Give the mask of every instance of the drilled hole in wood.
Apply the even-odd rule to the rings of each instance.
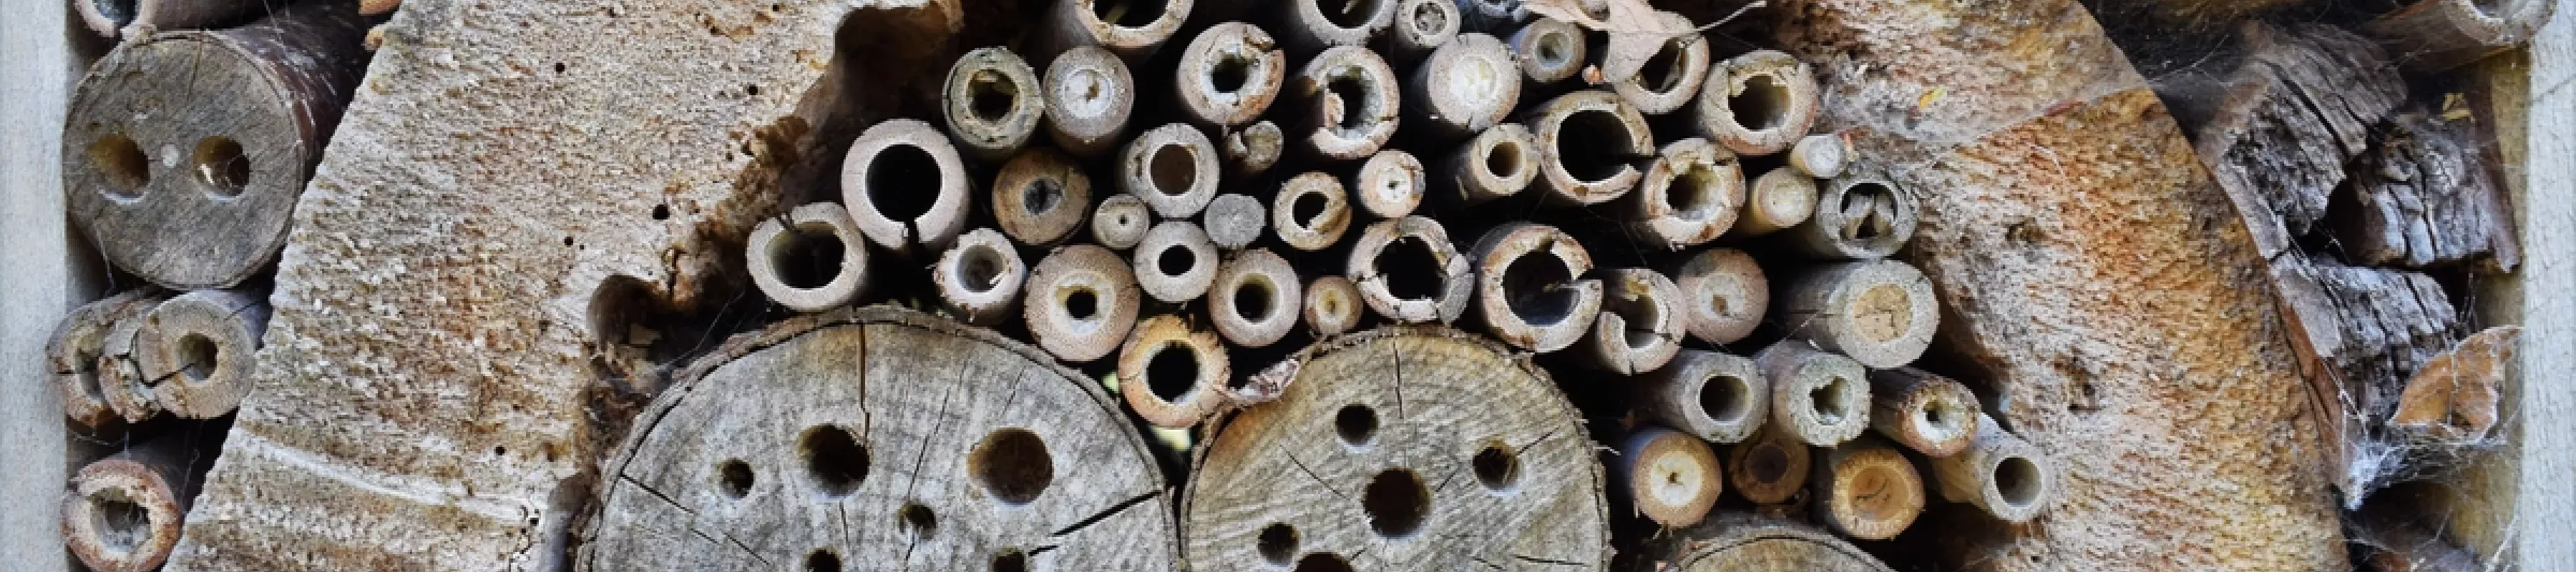
[[[1727,97],[1728,108],[1739,126],[1752,131],[1764,131],[1786,124],[1790,95],[1788,88],[1775,77],[1767,74],[1752,76],[1746,80],[1744,89]]]
[[[1602,109],[1585,109],[1568,114],[1563,120],[1554,142],[1559,160],[1567,173],[1578,182],[1590,183],[1605,181],[1620,173],[1630,159],[1626,153],[1630,140],[1627,128],[1616,113]]]
[[[1235,93],[1242,90],[1249,81],[1250,70],[1254,61],[1250,58],[1232,54],[1228,54],[1217,58],[1210,71],[1210,83],[1218,93]]]
[[[979,293],[989,292],[998,284],[1007,264],[1003,254],[987,243],[978,243],[967,246],[955,268],[955,278],[968,292]]]
[[[136,142],[122,135],[111,134],[102,137],[87,149],[92,166],[104,175],[110,187],[103,190],[113,198],[129,200],[140,197],[141,188],[150,182],[151,171],[148,157]]]
[[[1266,279],[1257,277],[1246,281],[1234,293],[1234,304],[1237,313],[1247,321],[1258,323],[1271,319],[1275,310],[1271,298],[1276,295],[1276,290]]]
[[[669,219],[672,213],[668,204],[658,204],[651,210],[650,215],[652,219],[657,221]]]
[[[1078,320],[1091,320],[1098,317],[1098,296],[1094,291],[1087,289],[1078,289],[1067,295],[1064,304],[1068,315]]]
[[[1340,115],[1334,121],[1338,130],[1347,133],[1358,132],[1366,128],[1370,114],[1370,84],[1361,78],[1356,70],[1331,76],[1324,86],[1325,90],[1341,101]]]
[[[2008,457],[1998,463],[1993,479],[1993,483],[2005,502],[2016,507],[2025,507],[2036,501],[2041,492],[2042,482],[2038,466],[2030,459],[2019,457]]]
[[[1716,375],[1704,382],[1698,397],[1699,406],[1709,417],[1721,424],[1733,425],[1742,422],[1751,412],[1750,383],[1739,377],[1731,375]]]
[[[1189,147],[1177,144],[1164,144],[1153,149],[1148,160],[1149,174],[1156,191],[1168,196],[1180,196],[1190,191],[1199,176],[1195,154]]]
[[[1485,157],[1484,166],[1488,173],[1497,179],[1510,179],[1521,172],[1526,163],[1524,155],[1528,150],[1518,143],[1506,140],[1491,147]]]
[[[820,288],[829,284],[840,272],[845,261],[847,246],[834,234],[829,226],[821,223],[799,225],[788,232],[778,233],[767,250],[772,267],[776,269],[781,283],[791,288],[803,290]]]
[[[818,491],[833,497],[844,496],[855,490],[869,470],[869,454],[847,429],[836,425],[821,425],[806,430],[800,440],[799,451],[805,463],[809,478]]]
[[[909,144],[895,144],[884,148],[870,162],[866,181],[869,201],[877,212],[892,221],[907,222],[929,212],[935,203],[942,180],[940,165],[932,154],[923,148]]]
[[[202,382],[212,375],[221,356],[219,348],[210,337],[199,334],[191,333],[182,336],[176,344],[177,357],[181,366],[179,371],[188,382]]]
[[[1335,425],[1337,433],[1343,442],[1354,447],[1368,444],[1379,424],[1373,408],[1363,405],[1347,405],[1339,410],[1335,418]]]
[[[728,459],[719,463],[717,467],[717,484],[726,497],[738,499],[747,495],[756,478],[754,472],[747,463],[739,459]]]
[[[1008,504],[1024,504],[1034,501],[1051,483],[1053,475],[1052,458],[1043,439],[1028,430],[1008,427],[990,434],[972,451],[967,462],[969,472],[979,484],[996,498]]]
[[[994,69],[977,69],[969,79],[968,86],[969,109],[977,118],[990,122],[1000,121],[1016,111],[1020,87],[1012,83],[1009,77]]]
[[[1016,549],[1011,549],[996,555],[992,561],[991,572],[1029,572],[1030,568],[1027,552]]]
[[[1157,347],[1147,365],[1146,372],[1149,392],[1168,403],[1180,403],[1195,387],[1200,374],[1200,367],[1196,354],[1188,346],[1167,342]]]
[[[1166,276],[1181,276],[1190,272],[1197,262],[1191,249],[1178,244],[1168,246],[1156,255],[1156,270]]]
[[[1559,324],[1571,318],[1579,299],[1578,292],[1573,286],[1573,277],[1563,259],[1551,251],[1541,250],[1527,253],[1514,259],[1505,267],[1501,279],[1501,286],[1508,309],[1526,324],[1543,327]]]
[[[192,171],[210,194],[223,197],[239,196],[252,175],[252,166],[241,145],[230,137],[212,136],[200,140],[192,156]]]
[[[1264,528],[1258,537],[1257,548],[1260,554],[1271,564],[1283,566],[1289,565],[1297,554],[1300,543],[1300,535],[1295,528],[1284,523],[1273,523]]]
[[[1515,485],[1520,474],[1517,454],[1501,443],[1489,443],[1471,458],[1471,466],[1479,480],[1487,489],[1498,491],[1507,490]]]
[[[126,494],[125,490],[111,487],[102,489],[88,497],[89,516],[102,544],[118,552],[130,552],[140,547],[147,541],[151,530],[149,512]]]
[[[1313,0],[1326,19],[1336,26],[1347,29],[1357,28],[1367,24],[1382,0]]]
[[[931,538],[936,532],[938,524],[936,514],[928,507],[918,503],[908,503],[898,510],[898,519],[903,529],[915,540]]]
[[[1151,25],[1167,11],[1165,0],[1101,0],[1092,3],[1094,14],[1101,22],[1124,28],[1135,28]]]
[[[1330,553],[1314,553],[1306,556],[1298,561],[1292,572],[1354,572],[1353,568],[1341,556]]]
[[[1430,494],[1418,475],[1409,469],[1398,468],[1382,471],[1372,478],[1363,493],[1362,507],[1369,519],[1372,530],[1382,537],[1398,538],[1409,536],[1418,531],[1429,513]]]
[[[1828,425],[1839,425],[1846,416],[1851,414],[1843,400],[1852,381],[1835,376],[1827,383],[1817,386],[1810,390],[1811,409],[1821,424]]]
[[[1399,300],[1431,300],[1439,297],[1446,288],[1446,279],[1442,272],[1442,265],[1427,242],[1416,236],[1404,236],[1391,241],[1372,261],[1372,265],[1384,278],[1389,295]]]
[[[804,571],[809,572],[839,572],[843,571],[841,559],[836,553],[828,549],[820,549],[809,553],[804,562]]]

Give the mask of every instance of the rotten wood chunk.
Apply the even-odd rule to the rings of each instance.
[[[1238,347],[1253,348],[1266,347],[1287,336],[1299,321],[1298,309],[1304,298],[1302,282],[1289,262],[1265,249],[1253,249],[1239,254],[1227,260],[1218,268],[1207,306],[1214,327],[1226,341]]]
[[[1514,347],[1544,354],[1569,348],[1591,331],[1603,299],[1603,281],[1586,276],[1593,270],[1593,261],[1583,245],[1554,227],[1530,223],[1505,223],[1486,232],[1468,252],[1476,262],[1474,312],[1486,333]]]
[[[227,30],[162,32],[121,44],[96,63],[75,89],[66,114],[60,153],[62,184],[71,222],[82,230],[110,264],[156,284],[178,290],[233,287],[268,268],[286,243],[292,213],[359,79],[367,57],[361,45],[362,22],[350,3],[306,2],[287,7],[256,23]],[[227,2],[142,2],[147,18],[162,3],[174,9]]]
[[[1869,374],[1873,397],[1871,424],[1873,429],[1910,449],[1930,457],[1942,457],[1955,454],[1967,447],[1979,431],[1982,409],[1974,393],[1961,382],[1912,368],[1871,370]]]
[[[919,256],[944,250],[963,229],[970,210],[969,181],[963,160],[948,138],[930,123],[911,119],[894,119],[869,127],[853,142],[842,166],[840,187],[843,201],[859,229],[874,244],[898,255]]]
[[[1356,569],[1468,570],[1484,562],[1539,562],[1574,570],[1601,570],[1610,557],[1603,470],[1581,417],[1542,370],[1521,359],[1509,348],[1474,335],[1438,327],[1395,327],[1329,340],[1292,357],[1303,364],[1280,399],[1241,410],[1217,422],[1191,472],[1183,507],[1182,552],[1193,567],[1207,570]]]
[[[1339,276],[1323,276],[1314,279],[1305,289],[1306,294],[1301,311],[1302,319],[1318,338],[1326,338],[1350,332],[1356,329],[1366,310],[1356,286],[1346,278]]]
[[[2424,0],[2378,17],[2362,25],[2362,30],[2391,43],[2393,52],[2402,55],[2399,62],[2409,70],[2420,73],[2440,72],[2462,66],[2528,41],[2551,19],[2558,2],[2553,0]]]
[[[1889,572],[1889,568],[1872,556],[1832,534],[1812,528],[1795,520],[1772,516],[1728,513],[1711,516],[1705,524],[1658,537],[1649,547],[1638,572]]]
[[[2404,85],[2380,48],[2368,40],[2322,24],[2295,24],[2285,27],[2251,24],[2244,35],[2249,55],[2236,71],[2220,107],[2199,128],[2193,143],[2221,186],[2235,199],[2262,253],[2269,256],[2291,247],[2290,237],[2308,233],[2326,214],[2331,193],[2345,180],[2345,164],[2367,149],[2369,130],[2404,100]]]
[[[2350,182],[2330,209],[2340,250],[2349,261],[2366,265],[2418,268],[2468,260],[2487,260],[2498,270],[2510,272],[2519,262],[2519,249],[2512,232],[2511,213],[2465,128],[2452,125],[2421,111],[2400,113],[2375,134],[2372,148],[2352,163]]]
[[[1811,447],[1777,423],[1761,424],[1751,437],[1732,446],[1724,462],[1732,489],[1748,500],[1761,505],[1779,505],[1796,501],[1806,485],[1811,467]]]
[[[1470,271],[1471,261],[1457,250],[1441,224],[1427,217],[1411,216],[1375,223],[1364,229],[1350,250],[1344,272],[1358,288],[1368,308],[1396,323],[1454,322],[1465,310],[1474,287]]]
[[[982,161],[997,162],[1012,156],[1028,143],[1040,126],[1046,107],[1036,72],[1018,55],[1003,47],[984,47],[967,52],[954,62],[943,84],[942,115],[949,132],[956,142]]]
[[[991,207],[996,224],[1003,233],[1025,245],[1039,247],[1056,245],[1071,237],[1092,210],[1092,184],[1087,174],[1066,155],[1050,147],[1039,146],[1024,151],[1000,168],[991,189]]]
[[[1610,464],[1612,487],[1631,503],[1634,509],[1660,525],[1669,528],[1687,527],[1698,523],[1706,516],[1722,492],[1725,479],[1717,458],[1706,443],[1690,435],[1664,427],[1648,426],[1633,432],[1617,451],[1618,461]]]
[[[1194,329],[1177,315],[1158,315],[1138,323],[1121,349],[1116,367],[1122,394],[1131,410],[1150,424],[1168,428],[1189,428],[1226,403],[1222,389],[1232,378],[1227,349],[1215,333]]]
[[[1080,244],[1058,249],[1040,261],[1026,280],[1022,317],[1035,343],[1061,360],[1071,362],[1090,362],[1117,350],[1135,324],[1143,296],[1127,263],[1109,250],[1096,245]]]
[[[784,216],[766,218],[754,228],[745,246],[745,266],[757,289],[774,302],[798,312],[813,312],[846,305],[856,300],[868,286],[866,242],[847,208],[837,203],[819,202],[798,206]]]
[[[1689,138],[1667,144],[1646,171],[1639,186],[1620,202],[1629,229],[1664,248],[1678,250],[1714,240],[1732,228],[1746,199],[1746,180],[1734,153],[1701,138]]]
[[[1858,436],[1869,426],[1871,393],[1862,364],[1840,355],[1816,349],[1799,339],[1787,339],[1759,351],[1754,357],[1763,374],[1772,383],[1771,426],[1809,445],[1829,448]]]
[[[2486,441],[2499,420],[2501,389],[2509,383],[2517,363],[2521,326],[2496,326],[2472,335],[2419,368],[2406,385],[2389,422],[2394,428],[2415,433],[2417,438],[2435,441],[2472,444]]]
[[[1205,125],[1228,128],[1252,122],[1268,110],[1281,92],[1290,65],[1268,32],[1259,27],[1239,22],[1225,22],[1205,29],[1186,47],[1179,65],[1179,79],[1174,84],[1182,108],[1196,121]]]
[[[1767,417],[1770,403],[1770,384],[1751,359],[1712,351],[1683,349],[1665,367],[1637,377],[1630,395],[1635,406],[1656,420],[1709,442],[1728,444],[1741,442],[1751,437]]]
[[[265,296],[226,290],[202,290],[176,296],[156,306],[142,317],[143,325],[137,332],[132,360],[158,408],[188,419],[211,419],[233,412],[252,389],[257,363],[255,358],[271,314]]]
[[[1177,535],[1153,451],[1096,383],[1033,349],[990,332],[911,312],[879,307],[798,317],[737,338],[683,369],[611,451],[579,537],[587,540],[570,554],[570,569],[586,572],[668,568],[841,570],[846,564],[907,553],[909,562],[939,569],[1014,569],[1039,558],[1068,570],[1179,567],[1173,543],[1137,541]],[[732,531],[710,536],[691,531]]]
[[[168,297],[167,293],[152,287],[143,287],[86,304],[74,310],[60,321],[50,335],[45,350],[49,372],[60,395],[66,417],[78,428],[104,432],[122,421],[110,408],[101,385],[103,378],[101,369],[107,335],[117,324],[143,315]]]
[[[2058,469],[2046,454],[2018,436],[2007,431],[1990,416],[1981,413],[1976,423],[1977,433],[1967,448],[1956,454],[1931,459],[1937,489],[1946,500],[1973,504],[1997,518],[2010,523],[2024,523],[2048,509],[2059,495]]]
[[[2272,272],[2285,304],[2296,315],[2297,325],[2305,331],[2304,344],[2341,384],[2342,402],[2352,408],[2351,414],[2363,419],[2386,419],[2397,409],[2405,381],[2461,338],[2461,318],[2438,282],[2431,276],[2413,271],[2344,266],[2286,259],[2276,262]]]
[[[989,326],[1014,313],[1020,300],[1028,269],[1011,242],[998,232],[988,228],[980,228],[962,235],[954,246],[943,253],[932,266],[932,279],[943,305],[961,321],[972,324]]]
[[[1892,538],[1909,527],[1928,502],[1923,479],[1906,455],[1878,439],[1864,437],[1827,450],[1815,478],[1817,511],[1833,529],[1856,539],[1883,540]]]
[[[1351,224],[1351,208],[1338,178],[1324,172],[1307,172],[1292,178],[1281,186],[1270,209],[1271,224],[1281,241],[1296,250],[1313,252],[1327,249],[1338,243]]]
[[[135,445],[109,458],[89,463],[74,474],[60,506],[61,530],[67,549],[91,570],[99,572],[146,572],[158,568],[180,540],[182,521],[203,482],[198,476],[212,464],[216,455],[199,450],[212,447],[223,432],[209,428],[191,427]]]

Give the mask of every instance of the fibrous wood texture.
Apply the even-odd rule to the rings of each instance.
[[[2446,122],[2424,112],[2406,112],[2392,117],[2384,129],[2374,134],[2372,148],[2351,166],[2352,179],[2345,191],[2351,208],[2335,217],[2336,244],[2348,260],[2361,264],[2417,268],[2466,260],[2481,260],[2507,272],[2519,265],[2521,256],[2507,217],[2509,212],[2482,156],[2468,136],[2465,123]]]
[[[1177,566],[1172,514],[1160,499],[1166,486],[1147,446],[1095,383],[1031,348],[982,331],[899,310],[871,308],[800,317],[736,338],[677,374],[674,384],[648,407],[602,468],[604,482],[570,568],[600,572],[638,569],[751,570],[910,567],[929,569],[1010,569],[1089,570],[1168,569]]]
[[[1922,220],[1906,256],[1929,276],[1946,312],[1938,340],[2004,396],[1995,415],[2056,461],[2065,495],[2045,519],[1999,534],[1969,569],[1998,571],[2120,569],[2151,562],[2177,569],[2307,570],[2345,568],[2345,552],[2326,482],[2327,450],[2318,440],[2320,420],[2260,271],[2261,254],[2224,194],[2163,107],[2082,6],[2066,1],[1973,5],[1855,0],[1795,0],[1781,6],[1797,23],[1780,34],[1786,50],[1812,63],[1832,92],[1824,96],[1823,131],[1852,130],[1858,164],[1882,166],[1898,186],[1922,190]]]
[[[2271,256],[2290,247],[2290,237],[2305,233],[2326,214],[2330,196],[2347,176],[2343,164],[2367,150],[2371,128],[2404,101],[2404,86],[2384,52],[2370,41],[2330,26],[2311,24],[2277,27],[2255,24],[2245,31],[2250,56],[2235,72],[2222,102],[2194,139],[2201,158],[2235,199],[2262,254]]]
[[[1639,562],[1636,572],[1787,572],[1884,572],[1890,569],[1866,553],[1833,535],[1795,523],[1760,519],[1748,515],[1732,514],[1715,517],[1701,526],[1679,531],[1650,548]]]
[[[45,349],[47,371],[59,391],[61,407],[67,418],[78,428],[105,429],[118,420],[103,393],[101,363],[108,334],[118,322],[135,319],[149,311],[168,295],[154,288],[142,288],[82,305],[62,318],[49,337]]]
[[[1297,378],[1279,400],[1250,407],[1220,421],[1198,460],[1182,506],[1184,555],[1193,566],[1214,571],[1286,566],[1309,559],[1338,560],[1357,570],[1443,570],[1540,565],[1563,570],[1600,570],[1609,558],[1602,471],[1578,416],[1541,370],[1514,359],[1504,346],[1443,327],[1396,327],[1332,340],[1301,353]]]

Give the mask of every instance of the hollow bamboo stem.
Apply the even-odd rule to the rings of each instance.
[[[1253,249],[1241,253],[1226,261],[1218,268],[1208,305],[1211,321],[1219,335],[1236,347],[1257,348],[1270,346],[1290,333],[1299,320],[1298,308],[1304,298],[1303,283],[1296,271],[1286,260],[1265,249]]]
[[[1637,407],[1661,423],[1713,443],[1740,443],[1753,436],[1767,416],[1770,403],[1769,383],[1751,359],[1712,351],[1684,349],[1678,352],[1665,367],[1638,377],[1632,397]]]
[[[1925,506],[1927,498],[1922,477],[1904,454],[1876,439],[1863,438],[1827,450],[1821,470],[1815,472],[1817,513],[1835,530],[1859,540],[1884,540],[1892,538],[1909,527]]]
[[[232,412],[252,389],[252,377],[257,370],[255,357],[271,313],[264,296],[230,290],[202,290],[176,296],[160,304],[143,317],[144,325],[137,333],[134,357],[137,369],[152,389],[152,398],[159,408],[188,419],[212,419]]]
[[[1593,269],[1593,260],[1582,244],[1554,227],[1530,223],[1506,223],[1487,231],[1469,251],[1476,262],[1475,312],[1487,333],[1517,348],[1542,353],[1554,352],[1573,346],[1592,330],[1604,301],[1604,281],[1587,276]]]
[[[928,123],[910,119],[894,119],[870,127],[854,141],[843,165],[841,184],[843,202],[859,230],[874,244],[900,255],[932,253],[945,249],[964,228],[970,204],[968,175],[963,160],[944,134]],[[921,204],[922,194],[932,195],[928,205]]]
[[[784,216],[765,219],[756,225],[746,245],[745,262],[756,288],[773,301],[798,312],[813,312],[846,305],[856,300],[868,286],[866,242],[847,208],[837,203],[817,202],[796,207]]]
[[[1648,426],[1630,435],[1619,450],[1618,462],[1612,464],[1614,489],[1630,500],[1636,510],[1665,528],[1680,528],[1696,524],[1708,514],[1723,490],[1725,478],[1718,459],[1706,443],[1690,435],[1662,427]]]
[[[1117,368],[1122,394],[1133,412],[1156,427],[1185,428],[1195,425],[1223,403],[1219,389],[1231,378],[1227,352],[1214,333],[1192,330],[1177,316],[1159,315],[1137,324],[1121,350]]]
[[[1336,177],[1324,172],[1308,172],[1289,179],[1275,196],[1270,212],[1272,226],[1282,242],[1299,251],[1320,251],[1331,247],[1339,242],[1351,224],[1350,206],[1341,183]]]
[[[1730,344],[1743,339],[1762,323],[1770,302],[1770,284],[1764,272],[1751,256],[1739,250],[1724,248],[1710,248],[1691,256],[1671,273],[1681,296],[1686,329],[1692,336],[1710,344]]]
[[[1910,368],[1872,370],[1869,374],[1873,397],[1871,425],[1879,433],[1910,449],[1930,457],[1947,457],[1965,449],[1977,434],[1982,413],[1978,400],[1968,387],[1955,380]]]
[[[1000,233],[988,228],[980,228],[962,235],[954,246],[942,254],[933,266],[933,281],[944,306],[962,321],[978,325],[992,325],[1017,310],[1028,269],[1011,242]]]
[[[1157,225],[1145,235],[1132,256],[1134,274],[1141,290],[1153,299],[1168,303],[1182,303],[1202,297],[1211,286],[1219,263],[1218,252],[1206,233],[1196,223],[1188,221],[1167,221]]]
[[[1079,244],[1058,249],[1041,260],[1025,281],[1023,319],[1036,344],[1064,362],[1090,362],[1117,350],[1136,322],[1142,296],[1129,265],[1110,250],[1096,245]]]
[[[1809,445],[1830,447],[1857,437],[1869,424],[1870,391],[1864,367],[1848,358],[1811,347],[1801,340],[1789,338],[1757,352],[1755,359],[1764,376],[1772,382],[1771,425]]]
[[[1684,336],[1678,289],[1667,277],[1650,269],[1624,268],[1600,272],[1604,293],[1599,312],[1594,318],[1591,332],[1580,342],[1591,367],[1623,375],[1643,374],[1661,368],[1675,355]]]

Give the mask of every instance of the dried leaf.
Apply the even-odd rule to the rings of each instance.
[[[1751,2],[1724,18],[1705,25],[1693,25],[1688,19],[1672,13],[1658,11],[1645,0],[1606,0],[1606,19],[1594,17],[1592,12],[1585,9],[1582,0],[1525,0],[1523,5],[1530,12],[1609,34],[1609,41],[1599,65],[1601,71],[1598,83],[1614,83],[1626,81],[1640,72],[1644,64],[1658,52],[1668,40],[1702,31],[1730,21],[1750,10],[1765,6],[1765,1]]]

